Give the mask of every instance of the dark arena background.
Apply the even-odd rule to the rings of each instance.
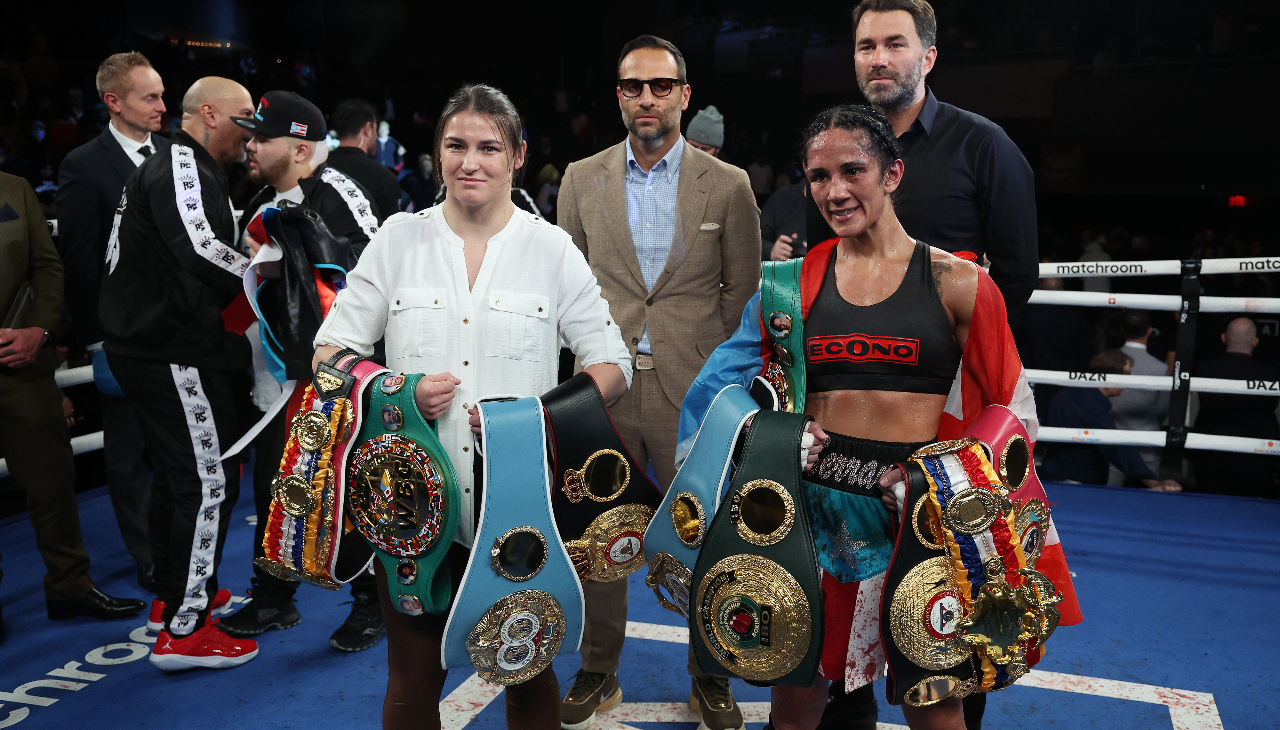
[[[1240,730],[1276,727],[1278,682],[1268,665],[1277,640],[1269,622],[1280,593],[1280,432],[1210,433],[1196,427],[1204,393],[1229,394],[1252,412],[1280,405],[1280,249],[1280,3],[1267,0],[936,0],[938,59],[927,81],[938,99],[993,120],[1014,140],[1035,173],[1042,285],[1013,329],[1041,411],[1041,441],[1165,447],[1160,476],[1180,481],[1182,493],[1154,493],[1113,474],[1112,485],[1046,484],[1085,620],[1056,634],[1048,655],[1024,681],[989,698],[985,728]],[[141,50],[165,81],[163,135],[178,127],[181,95],[196,78],[213,75],[239,80],[256,99],[268,90],[295,90],[328,113],[343,98],[366,98],[404,149],[401,178],[432,148],[440,108],[463,82],[485,82],[505,91],[521,112],[530,159],[521,185],[554,215],[554,187],[566,166],[626,138],[615,95],[617,52],[630,38],[649,32],[674,42],[686,57],[692,98],[683,123],[711,104],[725,117],[721,159],[748,171],[759,202],[804,178],[797,155],[800,129],[816,112],[835,103],[858,102],[849,2],[661,0],[640,3],[481,2],[47,2],[12,0],[0,12],[0,170],[29,180],[50,222],[55,221],[59,163],[69,151],[101,134],[108,116],[93,87],[96,67],[112,52]],[[299,589],[300,626],[262,635],[258,660],[232,671],[165,675],[145,661],[156,636],[144,628],[145,614],[123,621],[47,621],[41,582],[44,570],[27,513],[25,490],[0,465],[0,600],[5,628],[0,650],[0,728],[377,728],[386,686],[386,642],[354,655],[331,650],[325,639],[346,613],[347,594]],[[1121,320],[1124,308],[1152,311],[1151,355],[1169,362],[1170,373],[1113,383],[1171,393],[1169,414],[1155,431],[1093,433],[1044,425],[1052,395],[1082,380],[1091,352],[1124,344]],[[640,572],[631,576],[629,637],[619,673],[628,693],[622,706],[597,718],[595,728],[695,728],[699,719],[685,706],[688,629],[654,602]],[[67,369],[57,377],[72,415],[81,529],[97,586],[111,595],[143,598],[106,494],[98,398],[85,354],[66,325],[56,334]],[[445,729],[503,727],[501,689],[455,669],[446,685],[442,716]],[[1196,364],[1224,355],[1223,330],[1241,315],[1254,320],[1259,340],[1250,357],[1270,367],[1268,378],[1247,381],[1200,377]],[[251,575],[252,463],[247,463],[219,576],[242,602]],[[1248,490],[1208,488],[1206,475],[1229,459],[1248,457],[1256,484]],[[750,729],[768,721],[768,690],[732,682]],[[258,192],[243,164],[227,170],[236,211]],[[564,654],[554,664],[563,693],[581,662],[577,654]],[[880,728],[906,727],[901,710],[886,704],[880,680]]]

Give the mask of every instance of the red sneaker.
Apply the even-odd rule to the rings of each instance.
[[[167,672],[196,668],[223,669],[235,667],[254,659],[258,653],[257,643],[248,639],[236,639],[217,629],[217,619],[208,619],[202,628],[186,637],[175,637],[163,630],[159,633],[149,662]]]
[[[163,627],[163,614],[165,607],[165,603],[157,598],[152,601],[147,624],[148,631],[159,632]],[[227,589],[220,589],[215,595],[211,605],[210,616],[219,616],[230,612],[231,592]]]

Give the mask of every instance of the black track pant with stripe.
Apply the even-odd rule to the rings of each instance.
[[[247,372],[202,369],[108,354],[110,366],[136,413],[156,469],[165,478],[156,479],[148,513],[158,597],[165,602],[164,623],[172,635],[185,637],[202,626],[209,613],[210,602],[218,589],[217,573],[232,511],[239,494],[241,459],[220,460],[221,451],[238,440],[249,407],[249,380]]]

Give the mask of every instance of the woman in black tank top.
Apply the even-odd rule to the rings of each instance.
[[[886,470],[935,438],[941,416],[958,373],[978,288],[978,270],[971,264],[912,239],[897,220],[891,199],[905,171],[891,126],[872,108],[844,105],[822,112],[804,133],[804,163],[816,205],[839,239],[815,246],[808,255],[810,267],[826,259],[820,288],[805,317],[806,413],[816,418],[811,430],[822,445],[816,464],[806,475],[806,499],[823,572],[825,633],[821,675],[812,688],[775,687],[772,691],[772,717],[776,728],[813,728],[823,715],[829,678],[875,676],[883,665],[857,666],[854,656],[884,650],[877,645],[859,648],[851,626],[879,613],[880,596],[859,593],[859,585],[873,584],[887,570],[892,551],[889,511],[894,503],[881,492]],[[911,727],[964,729],[961,701],[951,697],[928,707],[902,707]],[[873,703],[869,682],[852,694],[838,693],[825,714],[840,716],[852,705]]]

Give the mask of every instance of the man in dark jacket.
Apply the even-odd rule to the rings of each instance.
[[[107,249],[99,310],[110,367],[135,408],[157,470],[165,477],[155,483],[149,511],[161,627],[150,661],[164,670],[235,667],[257,656],[256,642],[231,638],[207,620],[217,589],[217,569],[239,487],[239,459],[222,460],[222,451],[237,440],[248,403],[250,350],[246,337],[226,331],[221,313],[241,291],[249,260],[236,251],[236,229],[222,165],[242,159],[249,133],[230,119],[253,114],[253,101],[241,84],[216,76],[197,80],[182,98],[183,122],[169,149],[152,154],[130,177],[117,211]]]
[[[109,127],[93,140],[71,151],[61,163],[57,195],[59,235],[58,244],[65,271],[67,304],[72,314],[79,343],[92,353],[95,379],[101,398],[107,487],[124,543],[138,566],[138,582],[143,588],[154,593],[153,565],[147,527],[147,510],[153,472],[144,459],[145,442],[132,405],[124,399],[106,362],[98,311],[103,259],[115,212],[128,177],[150,154],[168,149],[169,141],[157,135],[165,109],[163,80],[141,52],[114,53],[100,65],[96,78],[97,90],[110,115]]]
[[[267,184],[244,209],[238,228],[241,239],[255,254],[260,244],[249,230],[267,207],[297,204],[315,212],[329,231],[358,256],[378,228],[377,208],[369,199],[364,187],[336,170],[314,162],[325,149],[326,124],[320,109],[294,92],[267,91],[253,117],[233,120],[254,134],[247,147],[251,179]],[[343,579],[361,571],[351,582],[353,606],[349,619],[330,637],[330,645],[342,651],[361,651],[374,645],[384,629],[374,575],[361,570],[372,555],[369,546],[355,533],[341,545]],[[220,622],[222,630],[236,637],[254,637],[272,629],[286,629],[302,621],[293,599],[299,583],[275,577],[255,564],[251,600],[236,613]],[[272,498],[271,488],[287,438],[286,414],[282,409],[254,441],[258,454],[254,475],[254,499],[258,520],[254,540],[254,559],[263,557],[262,541]],[[285,370],[281,377],[309,381],[313,329],[287,341],[305,343],[303,362],[294,364],[288,350],[279,353],[264,339],[264,350]],[[259,301],[264,320],[258,326],[270,328],[278,342],[292,325],[283,318],[297,319],[298,291],[265,292],[292,299],[285,307],[266,307]],[[277,382],[264,372],[265,378],[269,388]],[[272,280],[266,286],[280,287],[281,282]],[[314,286],[310,280],[300,284]]]
[[[28,181],[0,172],[0,259],[6,263],[0,267],[0,456],[5,457],[8,469],[23,489],[37,546],[45,565],[44,591],[49,619],[62,620],[84,615],[99,618],[123,618],[145,609],[143,600],[112,598],[95,588],[89,573],[90,562],[82,541],[75,491],[74,465],[70,437],[53,373],[58,363],[50,331],[59,322],[63,290],[62,268],[39,203]],[[0,619],[0,641],[3,637],[3,623]]]
[[[1194,430],[1201,433],[1263,439],[1280,439],[1280,425],[1275,414],[1280,398],[1253,394],[1199,393],[1200,406]],[[1193,452],[1193,458],[1197,467],[1196,491],[1257,497],[1280,498],[1276,483],[1277,457],[1264,455],[1217,452]],[[1195,367],[1195,374],[1202,377],[1245,380],[1257,383],[1269,383],[1280,379],[1277,369],[1251,356],[1258,343],[1256,324],[1248,318],[1240,317],[1230,322],[1221,337],[1226,349],[1225,355],[1204,361]]]
[[[377,221],[379,225],[388,217],[400,211],[401,189],[395,173],[378,163],[373,156],[377,149],[377,112],[370,103],[362,99],[347,99],[338,104],[331,115],[329,127],[338,135],[339,147],[332,151],[328,160],[328,165],[360,183],[371,195],[378,208],[379,216]]]

